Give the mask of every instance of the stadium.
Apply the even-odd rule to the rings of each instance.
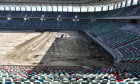
[[[140,0],[0,0],[0,84],[140,84]]]

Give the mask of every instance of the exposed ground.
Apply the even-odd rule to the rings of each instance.
[[[105,66],[109,66],[112,64],[104,60],[100,61],[96,59],[95,60],[96,54],[99,52],[95,49],[91,49],[87,43],[85,39],[83,39],[81,35],[76,31],[61,31],[57,32],[46,32],[39,34],[41,33],[28,33],[28,34],[25,32],[19,33],[0,33],[0,50],[0,64],[3,65],[38,65],[57,66],[76,66],[80,65],[85,66],[92,65]]]

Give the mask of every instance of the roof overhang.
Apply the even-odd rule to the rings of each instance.
[[[53,4],[58,5],[62,4],[61,5],[63,4],[64,5],[71,5],[72,4],[78,6],[84,5],[87,6],[92,6],[97,5],[95,6],[99,5],[103,5],[114,4],[125,0],[0,0],[0,4],[3,5],[41,5],[39,6],[44,5],[49,5],[47,4],[51,5],[55,5]]]

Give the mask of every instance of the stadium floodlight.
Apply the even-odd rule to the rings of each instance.
[[[10,16],[8,13],[7,20],[11,20],[11,14]]]
[[[23,17],[27,17],[27,13],[26,15]]]
[[[44,17],[44,15],[41,15],[41,17]]]
[[[61,18],[61,15],[58,15],[58,18]]]
[[[44,19],[45,18],[41,18],[39,19],[43,21]]]
[[[75,19],[76,18],[79,16],[75,15]]]
[[[24,20],[28,20],[30,19],[25,17]]]
[[[59,18],[57,18],[57,21],[59,21]]]
[[[7,17],[7,20],[11,20],[11,18],[9,17]]]
[[[79,21],[79,19],[76,20]]]
[[[24,18],[24,20],[27,20],[27,18]]]
[[[72,21],[76,21],[76,19],[72,19]]]
[[[91,19],[92,22],[93,20],[93,22],[97,20],[95,19]]]
[[[96,19],[93,19],[93,21],[96,21]]]

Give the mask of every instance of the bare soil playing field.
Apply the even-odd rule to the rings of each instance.
[[[28,33],[28,34],[25,32],[19,33],[0,33],[0,49],[1,47],[0,54],[0,64],[3,65],[33,65],[31,66],[37,65],[56,66],[76,66],[80,65],[85,66],[92,65],[105,66],[109,66],[112,64],[105,60],[98,62],[100,61],[92,57],[99,51],[95,50],[93,51],[85,41],[80,34],[76,31],[60,31],[58,32],[53,32],[35,33]]]

